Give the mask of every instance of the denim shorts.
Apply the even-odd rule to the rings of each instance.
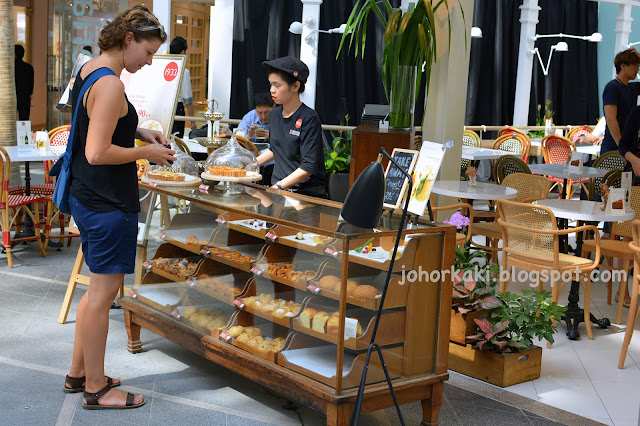
[[[70,195],[71,212],[80,232],[82,248],[86,263],[92,273],[107,274],[129,274],[134,273],[138,226],[138,215],[135,211],[131,213],[118,210],[103,212],[95,212],[87,209],[74,197]]]

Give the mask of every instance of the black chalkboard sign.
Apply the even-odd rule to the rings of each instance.
[[[384,201],[384,207],[395,209],[399,207],[402,201],[408,185],[406,176],[393,164],[390,161],[385,174],[386,180],[386,185]],[[392,153],[392,157],[410,176],[417,161],[418,151],[395,148]]]

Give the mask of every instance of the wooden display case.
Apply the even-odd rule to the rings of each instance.
[[[154,193],[182,199],[189,203],[188,212],[175,215],[154,241],[150,241],[147,229],[140,248],[143,260],[185,258],[198,264],[196,271],[188,277],[173,275],[140,263],[137,276],[141,277],[129,294],[118,302],[124,307],[130,352],[141,352],[140,327],[146,328],[291,399],[324,412],[330,425],[349,424],[380,299],[389,263],[389,254],[379,245],[369,258],[353,251],[372,237],[375,245],[396,237],[398,219],[385,217],[375,230],[353,229],[350,225],[339,222],[341,204],[246,184],[247,190],[257,203],[236,203],[216,187],[200,190],[140,186]],[[421,223],[403,231],[407,242],[394,267],[376,340],[382,349],[399,403],[422,401],[424,424],[436,423],[442,399],[442,382],[448,378],[447,365],[451,298],[451,277],[445,273],[440,281],[428,282],[431,271],[450,271],[454,260],[455,229]],[[363,413],[394,406],[378,358],[374,353],[368,372],[363,404]],[[196,236],[199,244],[186,244],[186,238]],[[149,245],[158,246],[154,253],[146,253]]]

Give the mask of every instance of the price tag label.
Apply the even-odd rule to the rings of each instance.
[[[349,340],[348,339],[357,337],[357,330],[358,320],[354,318],[345,318],[345,327],[344,336],[345,340]]]
[[[276,234],[270,231],[266,235],[266,237],[272,241],[274,241],[279,237]]]
[[[146,261],[144,262],[143,263],[143,267],[149,271],[152,267],[152,264]]]
[[[250,273],[251,272],[257,275],[262,275],[263,271],[256,267],[254,267],[250,269]]]
[[[223,331],[219,333],[219,336],[220,340],[223,340],[228,343],[231,339],[231,336],[227,333]]]
[[[175,317],[177,319],[181,318],[181,314],[176,310],[173,310],[171,313],[171,315]]]
[[[239,299],[235,299],[233,303],[240,309],[243,309],[245,306],[245,304]]]
[[[321,289],[320,287],[311,282],[307,285],[307,289],[315,293],[319,293]]]
[[[201,184],[199,187],[200,190],[205,191],[205,192],[209,190],[209,186],[204,184]]]
[[[222,224],[226,223],[226,221],[222,216],[218,216],[215,220],[217,223]]]
[[[135,298],[137,297],[137,293],[132,290],[129,290],[129,293],[131,297]]]
[[[154,187],[158,186],[157,185],[157,183],[152,181],[152,182],[149,183],[149,186]]]
[[[210,254],[210,250],[206,249],[202,249],[201,251],[200,249],[200,253],[205,256],[208,257]]]
[[[335,256],[337,257],[339,253],[335,250],[332,248],[329,247],[324,250],[325,253],[330,255]]]
[[[162,231],[159,231],[158,234],[157,234],[159,238],[164,239],[166,238],[166,234]]]
[[[187,284],[192,287],[196,285],[197,284],[197,280],[196,277],[192,277],[186,280],[186,284]]]

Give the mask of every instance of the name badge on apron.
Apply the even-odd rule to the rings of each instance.
[[[298,131],[291,129],[289,132],[290,135],[299,136],[300,136],[300,131]]]

